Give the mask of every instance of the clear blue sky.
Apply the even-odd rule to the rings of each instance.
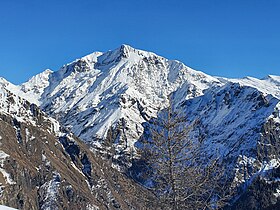
[[[0,76],[4,77],[10,81],[17,84],[25,81],[30,77],[48,68],[56,71],[64,64],[94,51],[105,51],[116,48],[124,43],[128,44],[136,48],[152,51],[167,58],[180,60],[187,65],[211,75],[234,77],[253,76],[261,78],[268,74],[280,75],[280,0],[274,0],[125,0],[7,0],[1,0],[0,7]]]

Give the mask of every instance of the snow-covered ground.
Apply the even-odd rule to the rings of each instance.
[[[16,209],[2,205],[0,205],[0,210],[16,210]]]

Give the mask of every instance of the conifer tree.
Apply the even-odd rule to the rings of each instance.
[[[217,209],[224,205],[227,197],[223,188],[225,186],[220,184],[220,179],[222,176],[222,171],[216,160],[206,164],[202,161],[202,157],[199,151],[199,145],[201,142],[197,141],[189,136],[190,131],[199,124],[197,120],[191,123],[187,123],[186,117],[175,111],[171,104],[166,109],[160,112],[157,118],[152,119],[148,131],[149,138],[145,139],[143,156],[148,164],[148,172],[153,181],[153,189],[155,193],[159,198],[159,204],[162,209],[170,209],[174,210],[185,209]]]

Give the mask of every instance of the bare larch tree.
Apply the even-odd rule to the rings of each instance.
[[[159,209],[172,209],[176,210],[183,209],[220,209],[225,203],[226,199],[224,185],[220,183],[223,172],[217,161],[210,161],[206,164],[201,159],[201,154],[199,150],[199,146],[200,142],[190,138],[189,134],[192,129],[199,124],[199,120],[187,123],[186,117],[175,111],[170,103],[170,106],[159,113],[157,118],[152,119],[149,125],[148,134],[149,137],[144,140],[143,156],[148,164],[147,171],[152,180],[152,188],[159,199]]]

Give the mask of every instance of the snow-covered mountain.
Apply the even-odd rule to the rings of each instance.
[[[139,141],[144,131],[143,123],[147,123],[169,104],[168,95],[172,95],[172,103],[180,112],[185,114],[189,121],[199,120],[199,124],[190,134],[202,143],[201,150],[203,155],[209,159],[217,157],[226,165],[232,180],[232,185],[244,188],[255,180],[279,168],[280,121],[279,117],[280,103],[280,77],[270,75],[263,79],[248,77],[241,79],[232,79],[210,76],[190,68],[178,61],[170,60],[152,53],[135,49],[127,45],[123,45],[116,49],[105,53],[95,52],[65,65],[59,70],[54,72],[47,70],[19,86],[15,86],[2,79],[0,83],[12,92],[36,104],[49,115],[57,120],[88,144],[95,151],[110,153],[118,163],[125,163],[127,167],[131,167],[131,158],[137,158],[135,143]],[[271,178],[270,182],[276,183],[271,193],[275,193],[276,201],[280,197],[277,193],[280,189],[278,180]]]
[[[62,67],[59,71],[52,73],[48,71],[36,76],[40,78],[41,86],[37,86],[37,80],[33,78],[22,85],[21,90],[25,92],[28,96],[33,95],[43,110],[60,121],[63,125],[67,127],[83,140],[96,146],[101,147],[100,142],[107,138],[107,131],[113,127],[115,130],[114,146],[119,153],[134,150],[134,144],[143,132],[142,123],[157,115],[157,111],[168,105],[168,95],[178,89],[184,87],[185,91],[178,101],[201,95],[206,88],[223,84],[218,79],[192,69],[177,61],[172,61],[164,58],[153,53],[138,50],[126,45],[123,45],[115,50],[104,53],[97,52],[84,57]],[[45,78],[45,82],[41,82],[41,78]],[[32,94],[36,92],[41,94]],[[48,84],[47,88],[44,84]]]

